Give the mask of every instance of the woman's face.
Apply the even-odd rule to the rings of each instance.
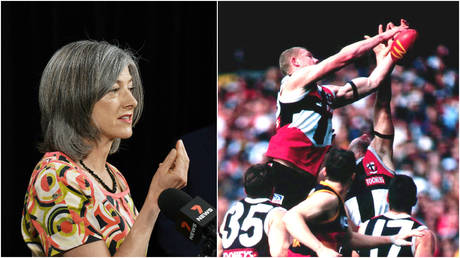
[[[132,93],[133,88],[131,75],[127,66],[126,66],[119,75],[115,84],[113,85],[111,90],[98,101],[94,106],[92,114],[92,119],[96,126],[101,132],[100,141],[109,140],[114,140],[115,138],[119,138],[123,139],[128,138],[132,135],[132,122],[134,109],[137,105],[137,102]]]

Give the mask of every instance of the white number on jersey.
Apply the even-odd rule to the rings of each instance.
[[[227,213],[221,225],[222,241],[223,248],[229,248],[238,236],[240,230],[246,233],[239,234],[239,242],[245,247],[250,247],[254,246],[262,240],[264,228],[263,222],[260,218],[254,217],[254,213],[266,213],[273,207],[269,205],[263,204],[253,205],[250,209],[248,215],[243,219],[241,226],[238,222],[244,212],[244,207],[241,202],[237,202]],[[225,227],[227,219],[230,219],[229,224],[229,232],[225,230]],[[254,232],[251,236],[247,233],[251,228],[254,228],[253,232]]]
[[[414,222],[410,220],[389,220],[386,226],[388,228],[399,228],[399,230],[397,234],[403,234],[407,233],[411,231],[414,224]],[[382,234],[383,229],[385,225],[385,220],[383,220],[379,219],[375,224],[374,229],[372,233],[372,236],[381,236]],[[387,257],[397,257],[400,251],[401,247],[402,246],[397,246],[393,244],[390,249],[388,254]],[[370,257],[378,257],[378,248],[375,248],[370,250]]]

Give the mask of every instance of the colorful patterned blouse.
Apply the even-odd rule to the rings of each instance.
[[[122,192],[114,194],[107,192],[103,187],[84,172],[67,156],[60,152],[45,153],[41,161],[36,166],[32,174],[25,198],[21,227],[24,240],[34,256],[54,256],[81,245],[103,239],[112,255],[117,251],[133,225],[138,213],[132,200],[127,182],[119,171],[109,164],[110,169],[114,172]]]

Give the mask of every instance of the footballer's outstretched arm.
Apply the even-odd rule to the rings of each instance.
[[[394,130],[394,126],[392,120],[390,103],[391,99],[391,80],[388,76],[384,81],[382,85],[377,92],[376,97],[376,101],[374,105],[374,125],[373,123],[374,131],[374,137],[370,144],[371,147],[375,150],[377,154],[383,162],[389,169],[394,170],[395,168],[393,162],[393,150]]]
[[[361,77],[353,79],[342,87],[338,86],[328,86],[335,94],[336,97],[333,104],[334,108],[341,107],[347,105],[360,99],[376,91],[395,64],[390,55],[391,54],[387,54],[382,62],[376,66],[376,67],[368,77]]]
[[[394,171],[393,156],[394,126],[392,121],[391,110],[391,106],[390,104],[392,95],[391,84],[391,77],[389,74],[383,81],[376,94],[376,100],[374,106],[374,118],[373,125],[375,138],[371,142],[371,146],[386,166]],[[389,47],[385,48],[384,44],[379,44],[374,50],[376,57],[377,65],[383,61],[383,55],[387,54]],[[386,29],[388,30],[392,28],[394,24],[389,23]],[[388,40],[388,46],[392,46],[392,40]],[[382,28],[380,26],[379,33],[382,33]]]
[[[307,199],[291,209],[287,212],[283,219],[287,229],[291,235],[301,243],[316,252],[318,256],[336,257],[340,255],[337,251],[327,247],[319,240],[316,237],[312,232],[307,224],[307,221],[316,222],[316,223],[320,222],[320,218],[331,217],[335,216],[338,208],[338,199],[332,194],[324,192],[313,192],[314,197],[313,199],[311,194]]]
[[[302,68],[292,75],[290,80],[286,83],[285,90],[291,91],[303,87],[312,82],[319,80],[328,74],[337,70],[343,67],[370,50],[380,43],[386,41],[391,38],[396,34],[408,28],[408,26],[404,20],[401,20],[401,25],[378,35],[356,42],[345,47],[336,54],[316,64],[308,66]]]
[[[329,87],[335,92],[336,96],[334,103],[334,107],[340,107],[349,104],[366,96],[377,90],[381,86],[391,84],[391,83],[384,80],[392,70],[395,64],[395,61],[393,61],[389,52],[392,44],[392,39],[390,38],[387,42],[383,42],[375,46],[372,50],[375,52],[377,65],[369,77],[363,77],[354,79],[349,82],[343,87],[333,86]],[[384,115],[382,112],[386,112],[387,111],[381,108],[386,108],[385,105],[390,103],[391,97],[391,85],[389,85],[387,89],[383,89],[377,101],[379,102],[377,109],[377,116]],[[383,26],[379,24],[378,35],[382,35],[390,31],[394,30],[395,26],[391,22],[387,24],[385,33],[383,30]],[[407,27],[407,22],[402,19],[400,28],[403,24]],[[370,39],[369,35],[364,38]]]

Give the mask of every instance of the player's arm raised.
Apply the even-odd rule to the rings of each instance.
[[[270,255],[273,257],[287,257],[288,253],[289,243],[289,235],[283,222],[283,218],[287,210],[280,208],[276,208],[270,212],[268,224],[268,239],[270,251]]]
[[[386,166],[392,170],[396,169],[395,168],[393,162],[393,152],[394,130],[394,126],[392,120],[390,104],[391,96],[391,80],[388,75],[384,80],[381,87],[379,89],[376,94],[376,101],[374,105],[374,125],[373,123],[374,131],[374,137],[370,144],[371,147],[375,150],[377,154]]]
[[[380,59],[378,58],[377,66],[368,77],[360,77],[352,80],[343,86],[328,86],[335,93],[336,97],[333,104],[335,108],[347,105],[364,97],[376,91],[393,68],[395,62],[389,53],[391,43],[386,46],[382,44],[375,48],[381,48]],[[398,28],[408,28],[406,20],[401,19],[401,26],[389,28],[388,24],[386,32],[382,32],[382,25],[379,26],[379,35],[383,35]]]
[[[318,193],[313,193],[315,198],[310,197],[288,211],[284,217],[283,220],[289,233],[304,245],[316,252],[318,256],[326,256],[331,257],[339,256],[341,255],[334,250],[326,247],[313,234],[305,221],[319,222],[325,219],[324,217],[330,218],[336,213],[338,206],[338,200],[333,194],[322,192],[316,192]]]
[[[381,64],[377,65],[371,74],[367,77],[361,77],[353,79],[342,87],[336,86],[328,86],[331,90],[335,92],[336,97],[333,104],[335,108],[341,107],[347,105],[364,97],[376,91],[379,86],[392,68],[394,63],[389,53],[387,55]]]
[[[387,75],[378,89],[376,93],[376,101],[374,105],[374,117],[373,124],[375,136],[370,145],[377,153],[387,167],[394,170],[393,157],[394,126],[392,121],[390,104],[392,95],[391,84],[391,76]],[[383,61],[386,54],[388,54],[389,49],[382,44],[379,44],[374,50],[376,57],[377,65]],[[394,24],[389,23],[386,29],[388,30],[392,28]],[[393,44],[391,39],[387,43],[389,47]],[[383,32],[381,26],[379,29],[379,33]]]
[[[380,43],[386,41],[391,38],[396,34],[408,28],[408,26],[404,23],[399,26],[370,38],[356,42],[345,47],[336,54],[316,64],[302,68],[292,75],[288,83],[286,84],[285,89],[292,90],[302,87],[310,83],[318,80],[330,73],[335,71],[343,67],[370,50]]]

